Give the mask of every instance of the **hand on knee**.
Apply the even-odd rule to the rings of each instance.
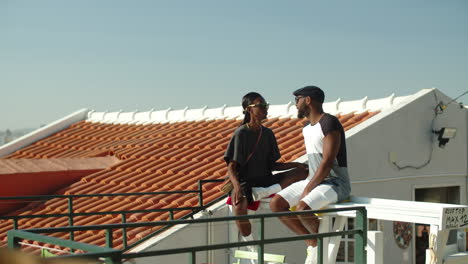
[[[296,206],[296,210],[300,211],[307,210],[311,210],[311,209],[305,202],[301,201],[300,201],[298,205]]]

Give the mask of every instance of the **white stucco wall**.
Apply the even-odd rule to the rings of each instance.
[[[419,91],[414,100],[384,111],[361,126],[359,125],[347,132],[348,163],[352,184],[352,195],[404,200],[414,200],[414,189],[419,188],[461,186],[460,202],[467,205],[468,145],[468,110],[451,103],[444,112],[435,119],[434,128],[449,127],[457,128],[456,137],[450,140],[443,149],[438,146],[437,136],[431,133],[434,114],[433,109],[441,99],[445,104],[451,100],[435,89]],[[205,245],[210,241],[214,243],[224,243],[230,241],[237,241],[237,231],[233,223],[227,224],[216,223],[211,227],[201,225],[183,228],[163,239],[147,249],[174,248],[184,246]],[[392,222],[382,222],[381,226],[384,232],[384,263],[413,263],[413,243],[405,250],[400,249],[394,241]],[[285,254],[287,263],[303,263],[305,258],[305,244],[301,241],[283,244],[266,245],[265,253]],[[276,219],[266,222],[267,238],[295,235]],[[233,263],[227,260],[226,252],[218,251],[211,256],[206,253],[198,253],[196,263]],[[155,259],[151,258],[137,259],[137,263],[187,263],[188,254],[179,255]],[[431,143],[433,147],[432,158],[429,164],[423,168],[399,170],[389,162],[389,153],[393,151],[396,162],[399,166],[423,164],[429,156],[431,149]],[[221,207],[214,211],[213,217],[228,216],[227,206]],[[253,232],[257,238],[258,225],[254,224]],[[257,213],[266,213],[270,211],[265,209]]]
[[[448,142],[444,148],[439,148],[436,134],[432,133],[431,123],[434,116],[434,108],[437,104],[434,95],[436,93],[439,101],[448,102],[449,98],[435,90],[425,94],[407,105],[395,111],[359,132],[347,137],[348,164],[352,182],[356,184],[378,180],[396,179],[388,182],[392,182],[400,178],[420,176],[466,176],[468,155],[467,146],[467,110],[451,103],[444,112],[437,117],[433,126],[437,130],[443,127],[452,127],[457,128],[457,135]],[[389,161],[389,156],[392,151],[398,166],[413,165],[417,166],[425,163],[433,147],[432,160],[428,165],[420,169],[411,169],[397,170]],[[356,195],[361,195],[362,189],[356,189],[352,192]],[[381,197],[385,198],[398,198],[396,197]]]
[[[437,104],[434,94],[446,104],[451,100],[436,89],[427,93],[362,130],[347,137],[348,157],[348,162],[352,185],[352,195],[404,200],[414,200],[414,189],[419,188],[425,188],[455,186],[460,186],[460,200],[462,204],[467,204],[467,179],[468,141],[467,137],[468,117],[468,111],[456,104],[449,104],[444,112],[437,117],[434,123],[434,129],[438,130],[442,127],[453,127],[457,129],[456,136],[448,142],[444,149],[438,146],[437,135],[431,133],[431,125],[434,114],[433,109]],[[400,249],[394,241],[393,232],[393,226],[391,222],[382,223],[384,234],[384,263],[413,263],[413,243],[405,250]],[[433,138],[433,151],[430,163],[421,169],[415,169],[411,168],[400,170],[390,163],[390,152],[394,153],[394,158],[399,166],[413,165],[417,166],[425,163],[430,155],[431,147],[431,138]]]

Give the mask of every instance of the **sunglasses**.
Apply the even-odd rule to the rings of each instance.
[[[269,104],[267,103],[260,103],[256,104],[252,104],[247,106],[250,107],[259,107],[264,109],[267,110],[269,109]]]
[[[301,98],[305,98],[307,96],[298,95],[300,96],[296,96],[295,99],[295,103],[297,104]]]

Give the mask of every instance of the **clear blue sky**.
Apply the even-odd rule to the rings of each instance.
[[[291,92],[295,89],[312,83],[326,90],[327,102],[340,97],[345,100],[386,97],[392,93],[399,95],[412,94],[424,88],[437,87],[452,98],[468,90],[468,0],[436,1],[373,1],[286,1],[282,0],[246,1],[176,1],[118,1],[114,0],[36,1],[0,0],[0,130],[40,126],[82,108],[105,110],[139,110],[209,106],[238,105],[243,94],[249,91],[259,91],[273,104],[286,103],[292,99]],[[468,101],[466,96],[459,100]]]

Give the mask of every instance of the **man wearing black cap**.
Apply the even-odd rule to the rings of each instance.
[[[322,106],[325,97],[324,93],[318,86],[307,86],[294,91],[298,118],[306,118],[311,122],[303,128],[303,133],[309,167],[309,175],[307,179],[293,184],[277,193],[271,200],[270,205],[272,211],[277,212],[287,211],[295,207],[297,211],[306,210],[318,210],[329,204],[339,202],[348,198],[351,190],[347,168],[346,147],[344,130],[338,119],[334,116],[324,112]],[[300,235],[318,233],[319,221],[317,217],[308,215],[299,217],[280,217],[281,221],[293,231]],[[317,240],[306,240],[307,248],[307,255],[306,264],[316,263],[317,247]]]

